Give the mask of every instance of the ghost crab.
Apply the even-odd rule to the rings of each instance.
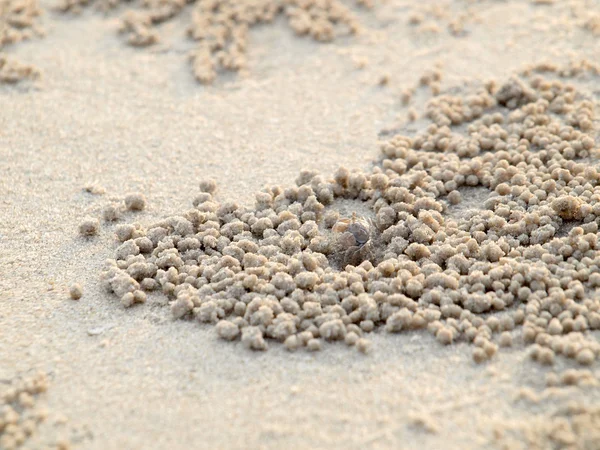
[[[372,240],[374,232],[376,228],[372,220],[359,217],[353,212],[352,217],[338,220],[332,228],[333,232],[339,234],[337,241],[338,252],[342,255],[342,261],[344,265],[348,264],[357,265],[363,261],[372,259],[373,255],[372,248]]]

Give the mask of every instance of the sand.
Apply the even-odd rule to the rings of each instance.
[[[0,337],[0,388],[42,370],[47,376],[47,391],[35,393],[35,406],[46,408],[47,416],[24,442],[22,448],[187,448],[192,441],[197,448],[554,448],[598,448],[598,362],[585,368],[573,360],[557,356],[551,366],[532,360],[520,330],[514,332],[512,346],[503,348],[482,365],[475,362],[471,343],[443,345],[425,330],[390,335],[382,330],[369,334],[370,350],[366,355],[342,344],[323,344],[320,352],[289,351],[279,343],[265,352],[251,352],[239,341],[232,343],[219,339],[214,326],[172,318],[164,296],[151,294],[145,304],[126,309],[101,286],[100,275],[105,259],[115,257],[115,225],[103,222],[103,207],[140,191],[146,198],[144,211],[124,211],[119,222],[148,224],[191,208],[200,181],[211,177],[218,185],[216,199],[250,205],[263,185],[293,186],[301,169],[317,169],[330,178],[339,166],[368,171],[380,156],[378,140],[391,138],[397,131],[412,135],[427,127],[425,104],[437,90],[463,93],[467,84],[495,79],[501,82],[531,63],[547,61],[568,67],[569,59],[598,61],[593,11],[582,2],[541,4],[524,2],[443,3],[437,8],[414,8],[410,2],[377,2],[372,10],[351,7],[366,30],[361,36],[343,36],[327,44],[295,36],[284,19],[249,31],[247,70],[243,74],[223,73],[206,86],[195,79],[185,54],[195,47],[185,36],[186,17],[178,17],[157,28],[161,38],[156,47],[132,48],[118,34],[120,12],[101,13],[90,7],[77,17],[52,11],[52,2],[42,2],[45,35],[3,47],[8,56],[39,70],[40,78],[0,85],[0,189],[3,207],[0,212]],[[597,75],[586,73],[567,81],[597,101]],[[87,216],[100,219],[98,235],[81,236],[78,227]],[[456,214],[483,200],[464,194]],[[422,76],[440,71],[440,80],[421,85]],[[77,282],[84,294],[74,302],[69,290]],[[415,88],[408,105],[402,105],[402,91]],[[416,121],[407,123],[410,107],[417,113]],[[461,24],[449,24],[461,16]]]

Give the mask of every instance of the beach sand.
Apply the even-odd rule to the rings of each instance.
[[[471,87],[495,79],[499,85],[534,63],[549,62],[559,67],[577,67],[572,61],[600,61],[600,50],[593,12],[584,2],[440,2],[430,11],[411,2],[375,1],[372,9],[350,6],[364,29],[359,35],[344,35],[325,43],[294,35],[283,16],[248,31],[247,68],[240,74],[221,72],[210,85],[197,82],[186,55],[195,45],[184,35],[190,16],[183,13],[156,28],[161,40],[148,48],[129,47],[118,33],[119,19],[128,5],[106,13],[89,6],[77,15],[55,11],[53,2],[41,2],[44,36],[7,44],[3,50],[11,58],[34,67],[39,76],[0,86],[0,389],[40,372],[46,376],[42,389],[25,388],[35,405],[3,399],[23,417],[39,407],[46,411],[36,423],[19,448],[145,449],[154,448],[599,448],[600,397],[598,355],[589,367],[557,354],[550,366],[533,360],[521,326],[511,333],[512,344],[481,364],[474,362],[473,344],[463,339],[446,346],[426,329],[387,333],[382,326],[366,334],[372,346],[366,355],[343,343],[323,342],[321,351],[290,351],[273,340],[265,353],[219,339],[213,325],[174,319],[163,293],[149,293],[147,303],[126,309],[100,282],[105,260],[116,257],[115,224],[102,221],[102,208],[134,191],[144,194],[147,203],[143,211],[126,211],[118,224],[138,222],[144,226],[190,209],[202,179],[216,180],[215,200],[253,207],[254,195],[266,185],[294,186],[301,169],[319,170],[329,180],[340,166],[368,172],[381,161],[380,142],[399,134],[414,135],[427,129],[426,105],[438,91],[469,95]],[[598,73],[586,68],[563,80],[593,102],[598,101]],[[465,191],[456,218],[482,205],[482,199]],[[80,235],[78,226],[88,216],[100,220],[97,235]],[[591,131],[598,149],[598,119],[591,119]],[[78,282],[82,296],[74,302],[69,289]],[[15,444],[4,426],[2,446]],[[584,332],[589,341],[598,342],[598,330]],[[598,164],[593,153],[587,164]]]

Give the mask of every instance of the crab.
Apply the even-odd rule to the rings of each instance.
[[[343,254],[343,260],[345,264],[349,264],[356,265],[365,260],[371,259],[372,255],[371,243],[374,230],[376,229],[372,220],[359,217],[353,212],[352,217],[338,220],[331,230],[335,233],[340,233],[337,240],[339,252]]]

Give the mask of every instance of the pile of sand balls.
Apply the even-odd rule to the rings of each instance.
[[[4,0],[0,5],[0,48],[6,45],[15,43],[32,38],[37,35],[42,35],[43,31],[37,22],[37,18],[41,15],[41,9],[37,0]]]
[[[0,83],[17,83],[26,79],[34,79],[39,77],[39,71],[34,67],[28,64],[23,63],[2,53],[3,47],[36,37],[44,34],[42,27],[38,24],[38,19],[42,12],[37,0],[3,0],[0,4]]]
[[[595,145],[585,120],[593,120],[593,109],[571,85],[538,77],[511,80],[500,86],[489,83],[469,96],[436,96],[426,108],[433,123],[415,137],[397,136],[381,144],[382,158],[369,173],[340,168],[331,179],[311,171],[302,171],[294,187],[269,187],[257,194],[255,208],[245,208],[231,202],[220,203],[214,200],[215,183],[204,182],[191,210],[147,226],[119,225],[116,258],[108,261],[101,279],[126,307],[145,300],[145,292],[159,290],[169,297],[173,316],[215,324],[220,337],[260,351],[276,340],[290,349],[320,350],[325,342],[342,341],[365,352],[370,347],[366,336],[378,329],[397,334],[426,328],[443,345],[459,342],[473,343],[473,359],[480,363],[493,357],[500,346],[531,345],[531,357],[543,364],[552,364],[558,354],[589,366],[600,356],[600,345],[589,332],[600,328],[600,246],[597,238],[600,221],[600,190]],[[339,244],[349,236],[331,231],[341,219],[336,206],[340,201],[368,208],[372,225],[363,259],[349,264]],[[452,214],[454,208],[467,200],[460,195],[463,189],[480,189],[487,193],[483,204],[474,204],[460,216]]]
[[[359,29],[358,21],[347,7],[337,0],[320,1],[316,0],[288,0],[283,2],[276,0],[260,0],[240,2],[235,0],[220,0],[216,1],[197,1],[192,16],[192,24],[188,31],[191,38],[199,44],[192,57],[192,65],[195,77],[201,82],[210,83],[216,78],[218,68],[237,72],[247,66],[246,50],[248,45],[248,29],[260,23],[270,23],[282,13],[287,17],[289,25],[298,36],[307,35],[318,41],[325,42],[332,41],[335,37],[337,24],[343,25],[352,33],[356,33]]]
[[[47,391],[47,379],[44,373],[34,375],[14,380],[0,392],[0,449],[11,450],[20,447],[37,429],[40,423],[46,419],[48,413],[43,409],[36,406],[36,397]]]
[[[194,3],[191,16],[191,24],[187,31],[188,36],[198,43],[190,58],[193,72],[196,79],[203,83],[210,83],[216,78],[219,71],[224,70],[237,72],[247,67],[248,30],[254,26],[273,22],[278,17],[283,15],[296,35],[301,36],[308,36],[320,42],[332,41],[341,32],[356,34],[360,29],[359,23],[353,12],[339,0],[187,0],[142,1],[142,8],[130,10],[122,17],[120,30],[130,45],[137,46],[150,46],[160,41],[156,26],[181,14],[187,4]],[[64,0],[58,9],[65,11],[77,11],[91,3],[91,0]],[[122,0],[99,0],[95,2],[103,9],[109,9],[126,2]],[[370,0],[356,0],[356,4],[362,7],[373,7]]]

